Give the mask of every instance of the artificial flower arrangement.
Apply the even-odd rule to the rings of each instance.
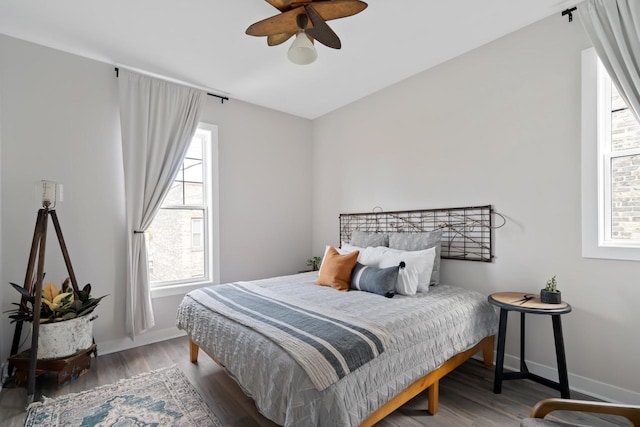
[[[98,298],[91,297],[91,285],[87,284],[74,297],[74,292],[69,278],[64,280],[60,289],[53,283],[48,283],[43,287],[41,300],[40,315],[40,323],[53,323],[72,319],[88,315],[95,309],[98,304],[106,295]],[[34,318],[35,288],[35,284],[32,285],[29,290],[14,283],[9,283],[24,297],[25,303],[13,303],[17,308],[8,311],[12,323],[18,321],[25,321],[32,322]]]

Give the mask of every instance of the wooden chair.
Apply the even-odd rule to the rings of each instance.
[[[545,420],[544,417],[549,413],[556,410],[585,412],[614,415],[625,417],[630,421],[632,427],[640,427],[640,406],[578,400],[574,400],[554,398],[549,398],[538,402],[533,408],[531,412],[530,418],[522,420],[521,427],[531,427],[574,426],[575,424]]]

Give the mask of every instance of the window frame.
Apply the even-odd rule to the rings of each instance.
[[[203,210],[202,216],[203,226],[203,248],[197,251],[204,250],[204,276],[193,279],[185,279],[157,282],[149,282],[152,298],[176,295],[181,295],[194,289],[219,283],[220,279],[219,266],[219,203],[218,170],[218,129],[216,125],[200,122],[195,133],[194,137],[201,133],[207,134],[207,140],[203,145],[203,187],[204,205],[174,205],[160,208],[164,209]]]
[[[640,260],[640,241],[634,240],[612,239],[611,233],[611,158],[629,156],[636,150],[619,151],[614,154],[610,151],[611,143],[611,80],[593,48],[582,51],[582,149],[581,157],[582,167],[582,256],[586,258],[597,258],[623,260]]]

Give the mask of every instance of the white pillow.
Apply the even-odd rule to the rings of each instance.
[[[401,262],[405,262],[405,267],[400,269],[396,286],[396,292],[403,295],[414,295],[418,292],[427,292],[429,288],[429,284],[435,257],[436,249],[432,248],[420,251],[405,251],[383,247],[367,247],[360,254],[358,260],[362,264],[378,268],[383,268],[397,266]]]
[[[358,250],[362,253],[365,249],[362,247],[354,246],[348,243],[343,242],[341,246],[342,247],[338,249],[339,254],[348,253]]]

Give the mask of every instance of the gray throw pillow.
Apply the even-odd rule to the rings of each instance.
[[[416,251],[428,249],[435,247],[436,249],[436,254],[430,282],[430,284],[436,285],[440,283],[439,279],[440,273],[441,246],[442,228],[428,232],[410,233],[390,233],[389,238],[389,248],[410,251]]]
[[[394,296],[397,279],[400,266],[384,268],[380,269],[357,263],[353,270],[351,278],[350,289],[365,291],[381,295],[390,298]]]
[[[389,235],[387,234],[372,232],[366,232],[355,230],[352,233],[350,243],[353,247],[354,246],[365,248],[369,246],[374,247],[382,246],[389,247]]]

